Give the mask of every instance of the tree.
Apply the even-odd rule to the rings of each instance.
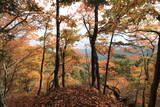
[[[1,50],[3,58],[2,59],[1,61],[3,65],[6,61],[7,62],[6,58],[3,57],[8,57],[7,56],[4,51],[5,51],[5,45],[16,37],[14,36],[19,34],[17,33],[24,30],[22,29],[21,28],[23,24],[29,25],[26,23],[29,15],[33,12],[37,12],[41,10],[34,1],[30,0],[25,1],[25,2],[21,0],[17,2],[16,0],[2,0],[0,1],[0,5],[1,11],[0,9],[1,16],[0,18],[6,23],[1,23],[0,32],[0,39],[1,37],[0,43],[2,47]],[[2,102],[4,96],[3,95],[0,89],[0,102]],[[3,82],[6,81],[6,77],[5,80],[1,80],[0,84],[2,85],[1,89],[3,90]],[[5,16],[8,20],[6,20],[4,18]],[[2,71],[2,74],[6,72],[4,71]],[[2,107],[5,105],[1,105]]]
[[[56,0],[56,54],[55,63],[54,78],[54,82],[53,80],[54,84],[54,87],[57,88],[59,87],[58,76],[59,68],[59,64],[60,60],[58,59],[60,59],[59,54],[59,47],[60,43],[59,45],[60,37],[60,24],[59,15],[60,1],[58,0]]]
[[[148,107],[155,107],[156,103],[157,91],[159,85],[160,79],[160,61],[159,63],[160,57],[160,33],[159,32],[155,32],[157,35],[158,33],[159,38],[158,43],[157,55],[155,69],[154,77],[151,87],[150,98]]]
[[[83,18],[83,22],[88,34],[89,39],[91,47],[91,67],[92,81],[91,86],[94,87],[95,85],[96,79],[97,81],[97,88],[100,92],[100,79],[99,68],[98,57],[95,44],[96,44],[97,36],[98,36],[98,32],[99,28],[98,29],[99,18],[98,20],[99,15],[98,10],[99,10],[99,6],[102,5],[106,4],[106,1],[104,0],[99,1],[97,0],[91,0],[87,1],[84,1],[84,4],[82,5],[90,5],[92,9],[93,6],[94,8],[94,13],[93,18],[94,16],[94,21],[93,34],[90,28],[90,23],[89,25],[89,29],[87,26],[88,23],[86,21],[84,15]]]
[[[157,34],[159,36],[158,43],[157,55],[155,68],[154,77],[151,87],[150,96],[149,103],[148,107],[155,107],[156,103],[157,94],[157,90],[159,85],[160,79],[160,60],[159,62],[160,58],[160,33],[156,31],[150,31],[148,32],[153,32]],[[158,15],[157,19],[160,23],[160,15]]]
[[[78,42],[80,38],[79,37],[76,33],[77,31],[73,29],[74,30],[70,29],[63,29],[62,32],[61,39],[61,43],[63,43],[63,46],[61,48],[61,52],[62,66],[62,86],[65,87],[65,62],[66,64],[65,60],[67,48],[70,46],[71,47],[77,40]]]
[[[157,91],[160,78],[159,75],[159,64],[160,66],[158,59],[159,61],[159,56],[160,58],[159,53],[159,40],[158,38],[158,42],[157,57],[156,62],[154,75],[153,82],[152,81],[150,96],[149,101],[149,105],[147,106],[151,107],[155,107],[156,103]],[[150,29],[150,27],[148,24],[147,27],[143,27],[142,29],[138,29],[137,31],[148,32],[152,33],[150,34],[154,33],[159,36],[159,32],[154,29],[153,25]],[[158,17],[160,16],[158,14],[157,20],[158,18],[158,22],[159,21]],[[146,72],[145,69],[146,71],[146,66],[144,71]],[[144,92],[145,88],[144,88],[143,93],[144,95]],[[155,13],[153,16],[155,16],[156,12]],[[149,40],[149,42],[153,42],[151,41]],[[146,74],[147,80],[148,78]],[[154,30],[152,30],[153,28]]]
[[[109,64],[110,60],[111,49],[113,41],[114,32],[113,30],[112,34],[109,47],[108,53],[107,56],[108,54],[107,58],[106,69],[105,78],[104,85],[103,94],[105,94],[106,89],[106,85],[108,73]]]
[[[47,21],[45,26],[45,30],[43,38],[43,45],[42,58],[40,71],[40,75],[39,88],[37,94],[38,95],[40,95],[41,90],[42,86],[43,76],[43,68],[45,59],[46,47],[47,31],[48,29],[48,23],[50,22]],[[48,18],[48,20],[49,20],[49,19]]]
[[[68,1],[64,0],[60,1],[62,0],[56,0],[56,51],[55,66],[54,75],[54,79],[53,84],[54,82],[54,87],[57,88],[59,87],[58,76],[60,61],[60,51],[59,53],[60,45],[60,24],[61,22],[60,17],[60,13],[59,8],[60,10],[60,4],[63,4],[61,5],[66,4],[70,4],[76,1],[74,0],[70,0]],[[77,1],[79,0],[75,0]]]

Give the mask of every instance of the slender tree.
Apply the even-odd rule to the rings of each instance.
[[[39,88],[37,94],[38,95],[40,95],[42,87],[43,77],[43,71],[45,58],[46,48],[46,44],[47,34],[48,26],[48,22],[47,22],[45,27],[45,31],[43,37],[43,44],[42,57],[40,71],[40,75]]]
[[[112,44],[113,42],[114,32],[113,30],[112,34],[109,47],[107,55],[108,55],[107,58],[106,68],[105,77],[104,85],[103,94],[105,94],[106,90],[106,86],[108,73],[109,65],[111,52]]]
[[[62,87],[65,87],[65,77],[66,71],[65,70],[66,66],[66,62],[65,59],[66,61],[66,57],[67,49],[72,46],[73,46],[73,44],[77,41],[79,41],[80,37],[77,33],[76,35],[77,31],[78,30],[74,30],[73,28],[71,29],[64,29],[62,30],[61,39],[61,43],[63,43],[61,47],[61,54],[62,68]]]

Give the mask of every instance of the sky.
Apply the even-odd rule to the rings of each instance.
[[[77,3],[73,5],[68,7],[62,8],[60,8],[60,14],[62,15],[73,14],[76,16],[74,16],[75,18],[78,17],[76,18],[80,17],[76,12],[77,9],[80,5],[80,3]],[[53,2],[53,0],[49,0],[49,2],[46,1],[48,0],[36,0],[36,2],[38,2],[40,6],[44,7],[46,11],[52,8],[51,7],[51,6]],[[78,48],[85,48],[87,43],[88,45],[89,43],[89,38],[86,37],[80,40],[80,41],[75,43],[75,47]],[[84,26],[82,25],[78,25],[78,29],[80,29],[79,33],[81,34],[85,34],[86,30]],[[117,41],[121,41],[125,42],[125,41],[122,37],[116,36],[118,37],[114,37],[113,41],[115,42]],[[157,8],[155,9],[160,12],[160,3],[156,3],[156,5],[153,5]],[[40,44],[40,43],[34,40],[33,39],[30,43],[32,44],[30,45],[35,45]],[[42,36],[43,35],[43,31],[39,31],[38,34]],[[61,25],[61,29],[63,29],[63,27],[65,26]],[[108,9],[112,7],[110,7],[105,8]],[[52,31],[55,32],[55,31],[56,30]],[[107,34],[106,36],[108,36]]]

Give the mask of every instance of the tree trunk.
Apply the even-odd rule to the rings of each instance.
[[[154,78],[151,86],[151,90],[150,94],[149,103],[148,107],[155,107],[156,103],[157,94],[157,90],[159,85],[160,79],[160,33],[157,32],[157,33],[159,36],[158,45],[157,56],[155,68]]]
[[[87,48],[86,46],[85,53],[86,57],[86,61],[87,69],[89,77],[88,79],[89,87],[91,85],[90,78],[90,67],[89,58],[87,50]]]
[[[2,94],[0,92],[0,107],[5,107],[4,100],[2,99],[4,99]]]
[[[94,73],[96,74],[97,86],[97,87],[100,92],[100,80],[99,67],[98,58],[95,46],[96,38],[97,40],[98,30],[98,12],[99,2],[100,1],[96,0],[94,5],[95,5],[94,13],[95,17],[94,27],[94,31],[92,40],[94,44],[93,51],[94,56],[95,60],[94,59],[95,63],[94,61],[95,69],[96,72]]]
[[[41,64],[40,75],[39,88],[37,94],[38,95],[40,95],[42,86],[43,76],[43,70],[45,57],[46,45],[46,39],[47,27],[47,23],[46,25],[45,32],[43,38],[44,39],[43,42],[43,48],[42,57]]]
[[[99,69],[98,56],[96,52],[96,49],[95,51],[95,60],[96,68],[96,72],[97,84],[97,88],[100,92],[100,78]]]
[[[58,77],[59,67],[59,61],[60,63],[59,59],[60,61],[59,54],[59,48],[60,44],[59,46],[60,36],[60,27],[59,12],[60,4],[59,0],[56,0],[56,33],[57,31],[56,38],[56,53],[55,66],[54,75],[54,79],[53,84],[54,82],[54,87],[57,88],[59,87]]]
[[[4,98],[3,91],[4,93],[4,82],[3,84],[4,81],[2,79],[0,82],[0,107],[5,107]],[[0,76],[2,76],[3,75],[0,70],[0,74],[1,74]],[[0,78],[1,79],[1,77]]]
[[[6,65],[7,64],[3,63],[4,74],[3,78],[4,77],[3,81],[4,85],[3,95],[6,96],[7,88],[7,83],[8,85],[7,80],[7,70]]]
[[[143,60],[144,70],[146,76],[145,80],[149,80],[149,75],[148,68],[147,68],[149,63],[146,62],[149,60],[145,59],[145,57],[144,50],[141,48]],[[147,56],[148,58],[148,55]]]
[[[146,90],[145,86],[146,88],[146,84],[143,89],[142,98],[142,107],[145,107],[145,88]]]
[[[95,86],[95,82],[97,79],[97,89],[100,90],[100,81],[99,68],[98,57],[96,51],[95,45],[95,41],[92,40],[90,43],[91,43],[91,58],[92,72],[92,82],[91,86],[94,87]]]
[[[104,85],[103,94],[105,94],[106,90],[106,86],[108,73],[109,65],[110,59],[111,49],[114,35],[114,31],[113,30],[112,34],[109,47],[107,60],[106,67],[105,80]]]
[[[138,98],[139,89],[139,87],[141,83],[140,84],[140,79],[142,74],[143,68],[141,66],[141,71],[139,76],[138,87],[137,86],[138,89],[136,90],[135,97],[135,102],[134,100],[135,107],[136,107]]]
[[[135,107],[136,107],[137,103],[138,96],[139,90],[139,89],[136,90],[135,101],[134,100]]]
[[[65,54],[67,46],[65,43],[64,50],[62,52],[62,86],[65,87]]]
[[[96,69],[95,64],[95,60],[94,55],[95,57],[94,53],[95,55],[95,47],[92,41],[90,41],[91,45],[91,68],[92,72],[91,70],[92,77],[92,81],[91,86],[94,87],[95,83],[95,78],[96,80],[95,73],[95,67]]]

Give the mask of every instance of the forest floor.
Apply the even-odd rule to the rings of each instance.
[[[98,92],[96,89],[87,87],[85,86],[69,86],[71,87],[64,88],[60,88],[52,90],[52,92],[43,96],[34,96],[30,97],[25,96],[17,98],[7,100],[8,106],[9,107],[125,107],[123,104],[110,97],[106,95],[104,95]]]

